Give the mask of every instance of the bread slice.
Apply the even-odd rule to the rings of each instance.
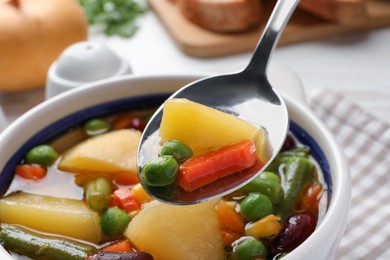
[[[173,0],[178,5],[180,10],[184,17],[195,24],[199,26],[212,31],[224,33],[243,32],[259,25],[262,20],[262,16],[260,0]]]
[[[364,24],[367,17],[367,13],[365,5],[365,0],[301,0],[299,7],[314,14],[327,20],[333,21],[344,25],[351,26],[359,26]]]

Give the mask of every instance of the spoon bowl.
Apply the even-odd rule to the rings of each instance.
[[[270,154],[261,169],[244,171],[227,176],[192,192],[186,192],[177,185],[172,185],[164,187],[153,187],[146,184],[140,175],[140,181],[142,185],[149,194],[155,198],[166,203],[184,205],[204,202],[227,194],[245,185],[265,169],[279,151],[287,134],[289,120],[286,106],[282,98],[272,87],[266,75],[268,62],[277,42],[291,15],[300,0],[283,1],[279,0],[275,7],[260,39],[249,65],[243,71],[233,74],[221,75],[198,80],[182,88],[168,98],[184,98],[225,112],[247,121],[264,129],[267,135],[267,146]],[[144,165],[158,155],[160,139],[159,132],[163,111],[162,105],[151,118],[143,133],[139,146],[137,162],[139,176]]]

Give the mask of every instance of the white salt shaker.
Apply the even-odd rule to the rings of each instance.
[[[107,46],[101,43],[87,41],[73,44],[64,50],[59,57],[58,60],[53,63],[49,69],[47,78],[45,95],[46,99],[50,98],[65,91],[84,85],[88,83],[104,79],[125,75],[131,73],[131,69],[129,65],[125,60],[121,58]]]

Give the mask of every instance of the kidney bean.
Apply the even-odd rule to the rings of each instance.
[[[288,134],[286,137],[286,138],[281,149],[282,152],[288,150],[290,150],[296,147],[296,143],[294,139],[291,134]]]
[[[293,215],[292,215],[287,218],[280,233],[276,236],[272,242],[272,252],[275,254],[286,252],[289,252],[296,248],[312,234],[315,229],[316,225],[316,219],[311,215],[307,213],[298,213]]]
[[[146,121],[143,119],[136,117],[134,117],[130,122],[130,128],[133,128],[142,132],[145,129],[146,125]]]
[[[138,117],[130,115],[123,115],[125,116],[120,116],[115,119],[112,124],[112,129],[116,130],[117,129],[134,128],[132,129],[138,130],[142,132],[146,126],[147,123],[145,119]]]
[[[150,254],[143,252],[127,252],[123,253],[115,252],[98,252],[100,253],[92,254],[88,254],[87,259],[88,260],[153,260],[153,258]]]

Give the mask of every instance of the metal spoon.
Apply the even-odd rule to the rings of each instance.
[[[298,4],[299,0],[279,0],[275,7],[260,39],[249,65],[239,73],[216,76],[198,80],[182,88],[173,94],[170,98],[185,98],[232,114],[264,128],[268,134],[268,142],[270,154],[263,168],[230,175],[192,192],[186,192],[175,184],[165,187],[152,187],[147,185],[140,176],[142,167],[151,159],[159,155],[159,127],[162,119],[163,105],[159,108],[150,120],[143,133],[138,150],[137,162],[141,184],[150,195],[157,199],[166,203],[183,205],[204,202],[227,194],[246,184],[261,172],[272,160],[281,148],[288,130],[289,119],[287,109],[283,100],[270,84],[266,74],[268,62],[277,42],[289,19]]]

